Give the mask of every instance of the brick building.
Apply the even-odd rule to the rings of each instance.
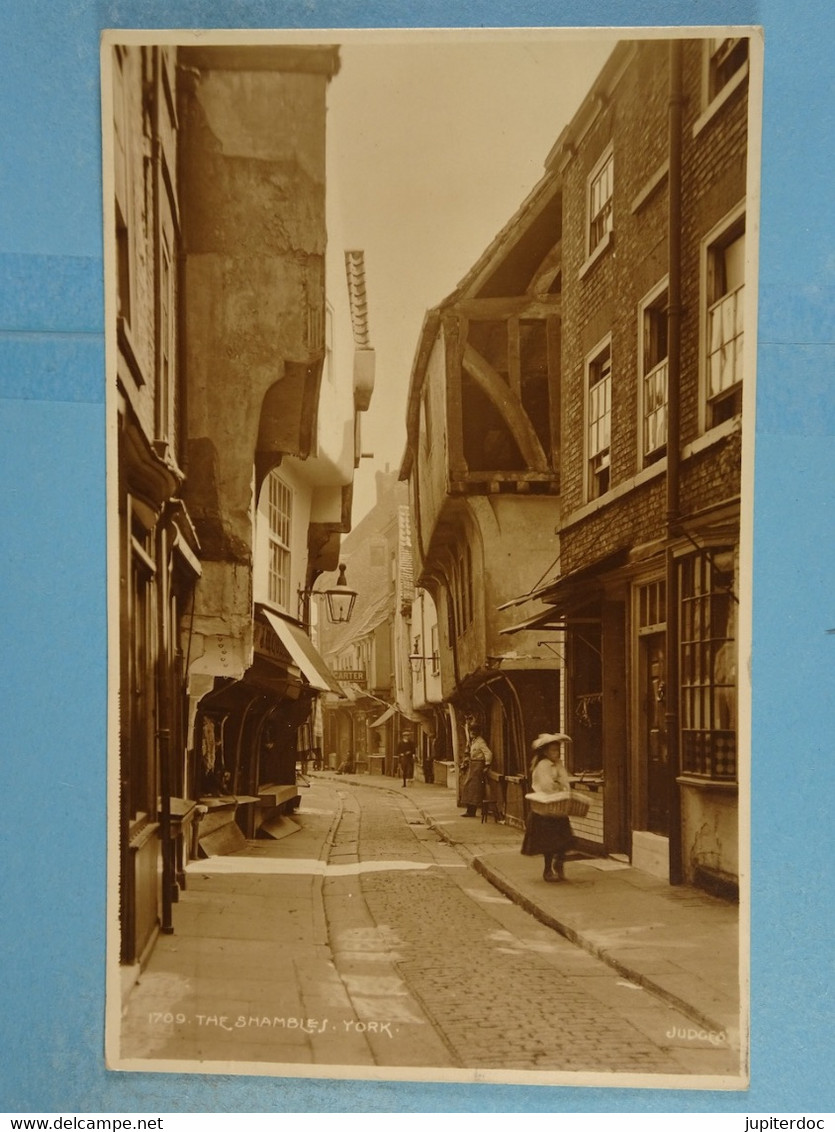
[[[742,403],[750,404],[755,349],[743,341],[754,297],[744,284],[753,256],[744,234],[753,224],[748,168],[750,46],[747,38],[620,42],[548,158],[545,180],[559,185],[562,199],[561,283],[562,413],[560,573],[535,595],[548,609],[528,615],[525,625],[565,629],[567,671],[567,728],[573,737],[573,772],[602,780],[604,847],[657,874],[733,892],[739,878],[738,791],[744,753],[738,749],[737,692],[739,610],[748,604],[740,569]]]

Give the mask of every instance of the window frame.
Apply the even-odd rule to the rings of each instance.
[[[663,357],[647,370],[648,343],[647,338],[647,319],[650,312],[660,312],[665,324],[668,318],[669,292],[669,276],[665,276],[639,301],[637,318],[638,332],[637,354],[638,360],[637,386],[638,390],[638,439],[639,467],[644,468],[664,457],[667,449],[667,421],[669,346]],[[654,375],[658,381],[662,363],[665,367],[663,376],[664,394],[663,405],[664,411],[663,440],[650,447],[647,432],[647,383]],[[655,408],[656,413],[662,407],[660,403]]]
[[[585,239],[586,263],[591,262],[608,247],[614,232],[614,147],[611,141],[603,151],[587,177],[585,195]],[[593,212],[592,200],[596,185],[608,169],[609,175],[609,192],[601,207]],[[595,224],[605,212],[601,234],[593,241],[593,229]]]
[[[708,104],[714,102],[733,81],[740,72],[744,70],[748,63],[750,50],[750,38],[746,36],[728,36],[720,38],[709,37],[706,42],[708,71],[707,76],[708,84],[706,93]],[[734,66],[728,68],[723,78],[719,71],[736,53],[738,60]]]
[[[640,637],[665,632],[667,628],[666,607],[666,575],[653,576],[636,580],[633,586],[635,636]]]
[[[134,277],[136,261],[134,207],[131,192],[133,182],[133,163],[129,137],[130,121],[129,91],[135,62],[131,50],[117,44],[113,50],[114,63],[112,70],[113,104],[114,211],[117,297],[117,313],[124,327],[129,331],[135,314],[136,282]]]
[[[159,265],[159,331],[158,354],[157,409],[157,439],[168,443],[170,449],[174,449],[176,436],[177,342],[177,311],[176,246],[167,225],[163,223],[160,227],[158,247]]]
[[[275,469],[268,474],[266,507],[267,529],[267,593],[269,602],[287,612],[291,612],[292,550],[292,531],[294,494],[292,486]],[[282,508],[281,499],[287,500],[287,508]],[[277,567],[275,562],[280,562],[281,566]],[[286,534],[286,541],[282,536]]]
[[[738,37],[724,37],[720,40],[715,37],[706,37],[703,41],[702,72],[702,111],[693,126],[693,137],[697,136],[731,98],[734,93],[746,80],[749,74],[751,51],[751,36]],[[715,83],[716,57],[723,44],[731,40],[737,47],[744,42],[749,46],[743,59],[727,76],[720,84]],[[713,47],[717,43],[721,47]]]
[[[152,522],[143,509],[129,494],[127,501],[127,558],[129,574],[127,592],[127,615],[131,630],[128,635],[127,672],[129,704],[123,706],[124,716],[122,724],[129,741],[129,759],[128,816],[132,835],[147,824],[156,821],[155,718],[157,710],[155,681],[159,644],[157,633],[156,603],[159,599],[157,569],[153,554],[154,535]]]
[[[584,263],[580,271],[580,279],[610,245],[614,232],[614,144],[610,140],[586,177],[585,202],[585,218],[584,245],[586,254]],[[602,207],[592,213],[592,196],[596,186],[606,169],[609,169],[610,189]],[[605,205],[609,206],[600,236],[593,243],[592,234],[593,226],[604,211]]]
[[[587,353],[584,363],[584,495],[586,501],[590,502],[606,495],[612,488],[611,466],[613,365],[612,352],[612,336],[610,332],[600,340],[592,350]],[[591,421],[591,401],[592,391],[608,378],[608,409]],[[608,416],[608,443],[592,451],[591,437],[592,423],[596,424]],[[592,382],[591,378],[596,366],[605,367],[608,363],[608,375],[602,375]],[[605,470],[609,470],[605,487],[601,490],[599,481],[600,473]],[[600,461],[595,469],[591,463],[602,455],[605,455],[605,462]]]
[[[474,621],[474,604],[472,550],[468,540],[463,539],[452,548],[450,559],[450,569],[449,573],[452,615],[452,622],[457,640],[464,636]]]
[[[745,289],[749,279],[747,248],[745,258],[742,284],[716,299],[714,295],[715,261],[719,252],[724,252],[738,237],[746,235],[746,206],[743,200],[725,215],[702,239],[700,247],[700,289],[699,366],[700,374],[699,425],[700,433],[706,433],[741,415],[745,372],[746,366],[744,344],[747,322]],[[739,362],[740,375],[731,385],[712,395],[710,388],[710,357],[715,351],[710,350],[711,311],[716,309],[718,301],[732,294],[737,295],[736,306],[741,309],[741,328],[734,338],[742,338]],[[715,411],[724,402],[731,402],[731,411]]]

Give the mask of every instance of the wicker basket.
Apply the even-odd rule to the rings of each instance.
[[[533,813],[543,816],[566,816],[585,817],[590,807],[588,802],[572,793],[563,793],[558,795],[550,796],[546,802],[546,795],[532,794],[526,795]]]

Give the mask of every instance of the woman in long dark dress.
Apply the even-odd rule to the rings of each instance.
[[[528,816],[521,852],[525,855],[544,855],[543,879],[549,882],[563,881],[565,856],[574,839],[569,818],[563,815],[544,815],[531,811]],[[561,734],[540,734],[532,744],[534,755],[532,763],[531,786],[534,793],[550,795],[570,790],[570,780],[562,756],[562,744],[571,737]]]
[[[492,761],[492,752],[482,736],[480,726],[475,722],[470,725],[470,737],[467,750],[467,760],[466,775],[461,786],[459,802],[467,808],[461,816],[474,817],[485,796],[486,782],[486,774]]]

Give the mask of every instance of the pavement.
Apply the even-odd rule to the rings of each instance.
[[[404,983],[396,936],[385,916],[375,915],[374,900],[384,909],[423,908],[422,871],[434,865],[461,873],[470,866],[512,902],[580,948],[558,956],[561,978],[584,974],[577,1001],[595,1006],[588,989],[601,981],[593,956],[617,972],[617,982],[602,989],[607,1007],[632,1019],[640,1034],[629,1039],[588,1026],[588,1043],[600,1042],[600,1050],[551,1050],[553,1065],[570,1066],[572,1056],[602,1064],[616,1055],[626,1068],[647,1060],[634,1045],[646,1033],[658,1058],[681,1062],[688,1072],[728,1075],[728,1054],[747,1047],[740,1029],[737,907],[697,890],[668,884],[612,859],[568,858],[565,884],[548,884],[541,878],[541,860],[520,855],[521,830],[496,822],[462,817],[453,790],[416,781],[403,789],[399,779],[321,772],[311,775],[313,789],[304,792],[298,821],[287,817],[277,839],[250,841],[242,852],[188,863],[188,884],[175,908],[175,934],[160,936],[137,984],[123,991],[120,1016],[108,1019],[109,1068],[260,1072],[258,1065],[297,1064],[316,1076],[352,1076],[359,1065],[381,1074],[382,1068],[450,1064],[450,1052],[430,1022],[434,1014],[461,1013],[460,983],[466,971],[452,965],[439,1001],[426,1006],[419,962],[438,968],[427,939],[435,938],[438,917],[400,914],[402,939],[415,938],[416,967]],[[397,796],[397,805],[368,810],[366,850],[360,853],[360,800],[341,784]],[[488,1043],[484,1064],[495,1065],[495,1039],[480,1016],[474,1030],[470,1015],[457,1020],[466,1031],[467,1065],[474,1061],[474,1032]],[[510,1045],[538,1049],[554,1044],[552,1017],[542,1022],[548,1034],[516,1035]],[[634,997],[638,986],[656,995],[672,1012],[659,1015],[657,1006]],[[509,992],[514,993],[518,956],[510,956]],[[552,987],[554,968],[543,965],[543,984]],[[498,971],[500,951],[493,950],[487,960]],[[538,960],[531,952],[526,959],[529,976]],[[473,993],[472,1010],[482,1009]]]
[[[315,776],[406,794],[429,826],[499,890],[542,922],[615,969],[621,976],[661,997],[709,1034],[724,1034],[730,1043],[746,1045],[740,1029],[746,1025],[740,970],[740,906],[689,886],[675,886],[614,858],[568,855],[565,883],[551,884],[542,880],[540,859],[521,855],[522,830],[488,819],[462,817],[454,790],[414,780],[404,789],[398,779],[372,775],[335,776],[322,771]]]

